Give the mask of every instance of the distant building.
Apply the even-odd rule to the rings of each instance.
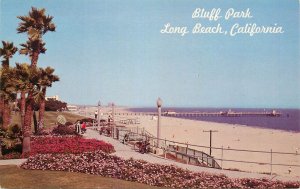
[[[164,114],[169,115],[175,115],[177,113],[173,110],[168,110],[164,112]]]
[[[45,97],[46,100],[57,100],[58,101],[59,100],[59,96],[58,95],[54,95],[54,96]]]
[[[70,111],[77,111],[78,109],[78,107],[74,105],[67,105],[67,109]]]

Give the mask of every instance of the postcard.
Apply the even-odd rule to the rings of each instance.
[[[300,184],[300,111],[299,0],[268,0],[264,1],[252,0],[205,1],[201,0],[147,0],[143,1],[133,0],[94,0],[60,1],[32,0],[28,1],[0,0],[0,56],[1,60],[0,107],[1,138],[0,159],[0,188],[29,187],[59,188],[63,186],[85,188],[144,188],[153,186],[177,188],[212,188],[277,187],[297,188]],[[50,170],[56,172],[64,181],[44,182],[45,178],[53,179]],[[73,176],[79,181],[78,186],[69,180]],[[19,177],[24,183],[14,182]],[[114,181],[103,180],[110,176]],[[30,175],[38,179],[33,182]],[[89,182],[84,182],[81,177],[85,178]]]

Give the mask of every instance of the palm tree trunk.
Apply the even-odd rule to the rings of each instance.
[[[0,145],[0,154],[0,158],[1,160],[3,156],[2,153],[2,145]],[[0,136],[0,144],[2,143],[2,138]]]
[[[25,111],[25,104],[26,100],[25,97],[26,99],[25,95],[26,95],[25,91],[22,91],[21,94],[20,110],[21,112],[21,124],[23,128],[24,123]]]
[[[37,66],[39,54],[38,51],[34,51],[36,52],[33,52],[31,62],[31,67],[36,67]]]
[[[37,111],[33,110],[33,115],[34,129],[34,133],[37,134],[39,129],[38,126],[36,114],[36,112]]]
[[[0,96],[0,113],[1,117],[3,113],[3,107],[4,101]]]
[[[3,107],[3,115],[2,119],[3,121],[3,129],[6,130],[7,130],[10,123],[10,109],[9,102],[8,100],[4,100]]]
[[[42,90],[42,97],[40,101],[39,116],[39,129],[42,127],[44,127],[44,121],[45,105],[45,101],[46,91],[46,87],[43,87]]]
[[[25,106],[25,114],[24,125],[22,129],[23,129],[23,144],[22,153],[24,154],[29,153],[31,149],[30,146],[31,127],[32,119],[33,111],[32,113],[33,107],[33,96],[32,92],[29,92],[28,95],[27,100]]]
[[[4,105],[4,101],[0,96],[0,125],[3,126],[3,113]]]

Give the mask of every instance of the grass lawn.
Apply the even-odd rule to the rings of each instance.
[[[154,189],[158,187],[132,182],[116,179],[103,177],[95,175],[91,175],[82,173],[76,173],[57,171],[26,170],[22,169],[17,166],[13,165],[2,165],[0,168],[0,188],[61,188],[65,189],[80,188],[92,188],[111,189],[115,188],[122,189]]]
[[[76,115],[69,112],[62,112],[46,111],[44,117],[45,122],[45,126],[46,128],[50,128],[54,127],[57,121],[56,119],[58,115],[63,115],[66,119],[68,121],[73,123],[77,120],[80,119],[85,118],[84,116]],[[20,114],[17,112],[16,114],[12,113],[12,124],[19,124],[20,126],[21,121]],[[37,118],[38,120],[38,112],[36,112]],[[33,119],[32,121],[32,128],[33,126]]]

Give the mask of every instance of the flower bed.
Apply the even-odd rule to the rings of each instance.
[[[12,152],[7,154],[6,154],[1,157],[0,158],[0,159],[4,160],[15,159],[19,159],[21,157],[21,153],[17,152]]]
[[[142,183],[155,186],[178,188],[286,188],[298,188],[300,184],[299,182],[291,182],[273,181],[265,179],[231,179],[224,175],[220,175],[204,173],[196,173],[173,166],[154,164],[139,160],[132,160],[134,159],[124,160],[118,157],[107,154],[101,151],[97,151],[93,152],[88,152],[77,154],[39,154],[33,157],[30,157],[26,162],[21,165],[22,168],[27,169],[50,170],[54,170],[85,173],[98,175]]]
[[[86,139],[79,137],[34,137],[36,138],[32,138],[31,145],[31,151],[30,155],[40,154],[51,153],[78,153],[91,151],[102,150],[103,152],[110,153],[114,152],[114,148],[111,144],[101,141],[94,139]]]

